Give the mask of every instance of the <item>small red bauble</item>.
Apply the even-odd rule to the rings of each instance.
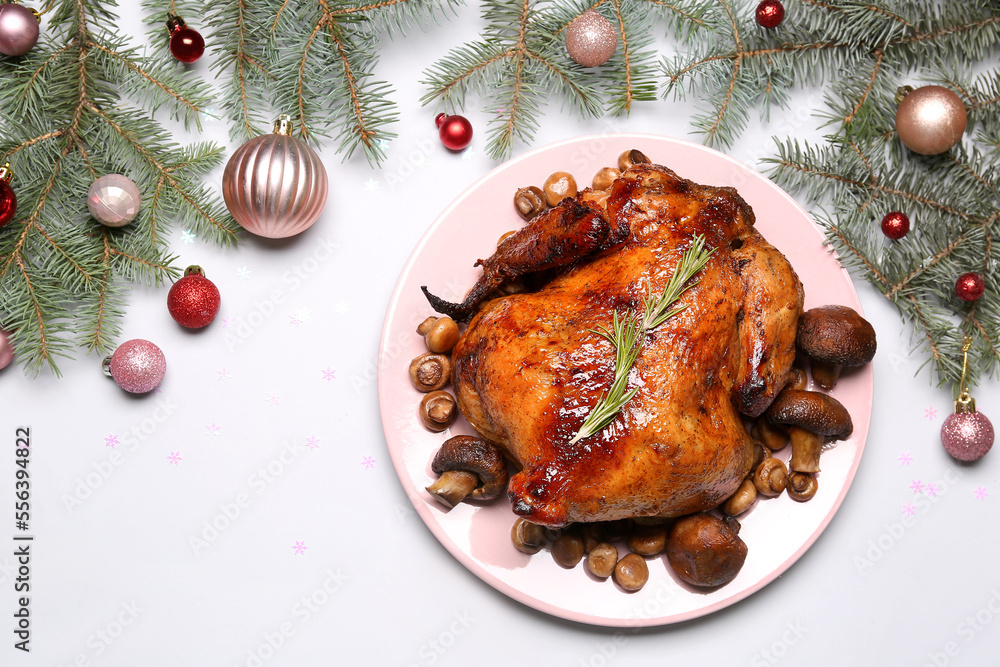
[[[434,119],[439,131],[439,135],[443,145],[450,150],[455,151],[463,150],[470,144],[473,134],[472,124],[465,117],[458,115],[448,115],[441,113]]]
[[[881,228],[885,236],[893,240],[898,240],[906,236],[910,228],[910,223],[909,218],[903,213],[896,210],[885,215],[881,222]]]
[[[16,212],[17,206],[17,199],[14,191],[9,182],[13,175],[8,162],[2,167],[0,167],[0,227],[4,226],[12,220]]]
[[[167,299],[168,310],[173,318],[182,326],[188,328],[202,328],[211,323],[217,315],[220,305],[221,299],[219,291],[215,285],[205,277],[201,268],[197,266],[190,266],[185,271],[185,275],[174,284],[169,291]]]
[[[186,63],[192,63],[196,61],[204,54],[205,44],[203,37],[195,30],[187,26],[182,18],[171,15],[166,23],[170,36],[169,47],[171,52],[177,60]]]
[[[969,302],[975,301],[981,297],[985,290],[985,284],[983,278],[978,274],[974,272],[968,272],[961,275],[957,280],[955,286],[955,293],[963,300]]]
[[[755,13],[755,17],[758,24],[763,27],[769,29],[773,29],[779,26],[783,21],[785,14],[785,10],[782,4],[779,0],[763,0],[757,7]]]

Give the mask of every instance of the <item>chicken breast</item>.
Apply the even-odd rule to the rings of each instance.
[[[555,225],[533,222],[519,232],[521,239],[482,263],[499,277],[506,262],[518,266],[518,277],[528,273],[524,257],[511,257],[515,246],[545,257],[546,280],[538,290],[488,300],[479,306],[453,352],[455,390],[461,412],[481,435],[501,446],[519,468],[507,488],[514,512],[533,522],[550,526],[642,516],[679,516],[715,507],[733,493],[751,466],[752,442],[742,420],[762,413],[780,389],[794,359],[796,327],[803,303],[802,285],[786,258],[755,231],[753,211],[734,189],[698,185],[659,165],[642,164],[629,169],[614,184],[603,209],[586,193],[557,207],[597,210],[597,219],[585,212],[559,219],[585,219],[591,238],[596,224],[606,231],[578,258],[561,240],[559,262],[543,251]],[[646,294],[660,294],[696,235],[703,235],[713,255],[677,304],[688,307],[646,335],[627,386],[639,389],[610,425],[597,434],[570,445],[587,414],[609,388],[614,376],[615,349],[596,330],[611,327],[613,312],[641,311]]]

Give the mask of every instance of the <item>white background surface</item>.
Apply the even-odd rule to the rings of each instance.
[[[287,243],[251,239],[233,251],[183,241],[177,228],[171,241],[181,267],[198,262],[223,293],[218,321],[199,334],[181,330],[165,311],[166,288],[134,290],[122,338],[150,338],[164,350],[169,367],[160,394],[130,398],[101,373],[97,356],[61,364],[64,376],[27,379],[16,367],[0,372],[0,440],[8,453],[0,462],[0,506],[9,509],[0,537],[0,665],[491,665],[518,663],[572,665],[686,664],[693,665],[994,665],[1000,641],[1000,574],[996,565],[1000,454],[992,453],[975,466],[960,466],[940,446],[939,427],[951,409],[950,391],[932,387],[893,306],[863,282],[856,282],[867,316],[879,332],[874,413],[867,449],[853,487],[827,531],[799,562],[766,589],[727,609],[684,624],[636,631],[604,629],[555,619],[506,598],[468,572],[439,545],[412,509],[388,458],[376,396],[377,351],[384,310],[401,266],[424,230],[455,196],[496,166],[483,152],[487,116],[476,107],[465,110],[478,133],[466,155],[451,154],[437,141],[433,109],[419,106],[421,72],[451,47],[473,38],[481,24],[474,6],[447,23],[384,45],[378,75],[394,84],[402,118],[383,169],[324,151],[332,195],[318,224]],[[14,431],[29,425],[32,443],[31,654],[14,650]],[[594,132],[625,130],[688,138],[690,107],[670,101],[638,106],[629,119],[580,121],[551,107],[534,145]],[[768,126],[753,126],[729,154],[751,165],[769,153],[773,133],[817,138],[806,90]],[[1000,393],[995,382],[974,391],[980,410],[997,420]],[[224,124],[208,120],[202,137],[228,144]],[[142,36],[136,16],[126,16],[122,30]],[[914,480],[936,485],[936,495],[912,490]],[[916,513],[903,523],[907,503]]]

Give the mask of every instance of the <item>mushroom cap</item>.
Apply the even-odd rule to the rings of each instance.
[[[820,392],[788,389],[781,392],[766,412],[768,420],[774,423],[801,427],[810,432],[827,437],[842,439],[849,437],[853,430],[853,424],[849,413],[843,404],[831,396]]]
[[[498,447],[484,439],[460,434],[446,440],[433,459],[431,466],[434,473],[440,475],[447,471],[463,471],[476,473],[483,484],[472,493],[471,497],[481,500],[490,500],[496,497],[504,490],[508,479],[506,463]]]
[[[797,344],[808,356],[832,364],[844,366],[858,366],[869,362],[875,355],[877,344],[875,331],[872,325],[851,308],[840,305],[828,305],[808,310],[800,317],[797,334]]]

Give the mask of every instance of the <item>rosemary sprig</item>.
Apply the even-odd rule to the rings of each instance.
[[[690,280],[705,266],[715,249],[706,250],[704,235],[698,235],[694,239],[690,248],[684,252],[663,292],[656,296],[650,293],[644,297],[642,316],[633,310],[622,317],[614,310],[611,331],[604,327],[592,331],[608,340],[615,349],[615,376],[610,388],[598,400],[569,444],[574,444],[601,431],[613,421],[623,406],[634,397],[639,388],[627,389],[628,376],[639,354],[646,334],[654,329],[671,317],[684,310],[687,306],[670,308],[686,291],[699,282]]]

